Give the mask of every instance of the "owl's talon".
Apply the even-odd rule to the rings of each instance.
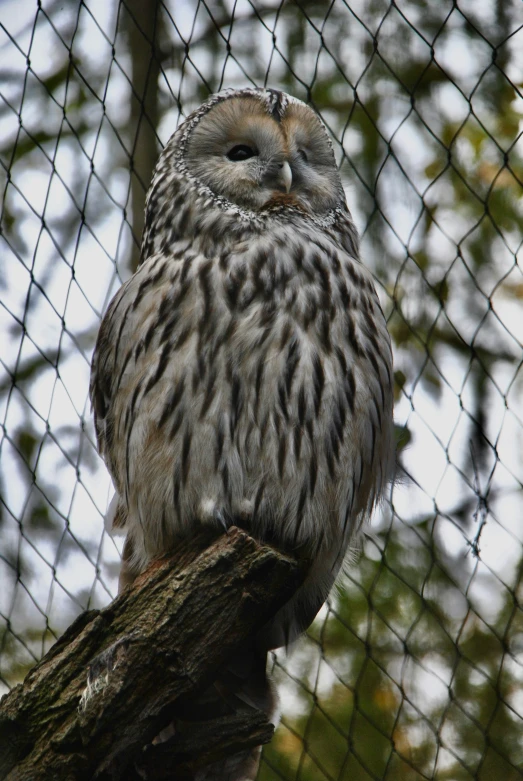
[[[224,516],[220,510],[215,513],[215,517],[218,522],[222,527],[227,535],[229,534],[229,527],[226,521]]]

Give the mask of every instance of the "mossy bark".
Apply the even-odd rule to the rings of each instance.
[[[16,686],[0,703],[0,779],[15,781],[47,779],[120,779],[169,777],[160,774],[180,768],[179,778],[189,778],[192,754],[200,760],[206,753],[213,759],[271,740],[272,727],[257,710],[191,729],[189,734],[177,734],[165,743],[151,746],[151,742],[171,721],[178,698],[209,685],[215,672],[248,636],[255,634],[294,592],[303,576],[295,561],[266,545],[260,545],[242,531],[233,527],[228,534],[213,539],[204,534],[182,543],[174,556],[155,561],[137,581],[107,608],[82,614],[20,685]]]

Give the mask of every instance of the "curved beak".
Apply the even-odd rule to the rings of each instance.
[[[289,193],[292,185],[292,172],[289,164],[286,160],[282,165],[279,174],[278,179],[282,184],[286,192]]]
[[[263,177],[263,185],[275,191],[289,193],[292,183],[292,172],[289,164],[287,161],[281,162],[272,161],[268,166]]]

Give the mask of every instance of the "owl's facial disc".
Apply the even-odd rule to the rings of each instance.
[[[185,157],[189,171],[216,195],[223,197],[245,209],[259,211],[274,202],[282,203],[282,194],[287,205],[296,205],[308,212],[322,214],[336,207],[343,193],[333,154],[324,129],[314,112],[306,106],[290,103],[280,122],[268,114],[262,102],[251,96],[229,98],[211,108],[196,125],[188,141]]]

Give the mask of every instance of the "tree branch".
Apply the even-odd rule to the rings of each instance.
[[[20,781],[46,779],[137,779],[137,762],[147,778],[162,778],[161,774],[147,776],[147,767],[156,768],[158,757],[168,757],[171,771],[177,767],[190,767],[192,754],[198,749],[198,759],[207,754],[212,759],[270,740],[272,729],[261,712],[253,711],[190,728],[190,734],[178,734],[163,744],[147,746],[170,722],[178,699],[210,684],[216,671],[245,639],[257,632],[293,594],[304,576],[296,562],[266,545],[260,545],[242,531],[233,527],[228,534],[214,539],[207,533],[182,543],[174,556],[153,562],[146,572],[107,608],[83,613],[20,685],[16,686],[0,703],[0,779]]]

